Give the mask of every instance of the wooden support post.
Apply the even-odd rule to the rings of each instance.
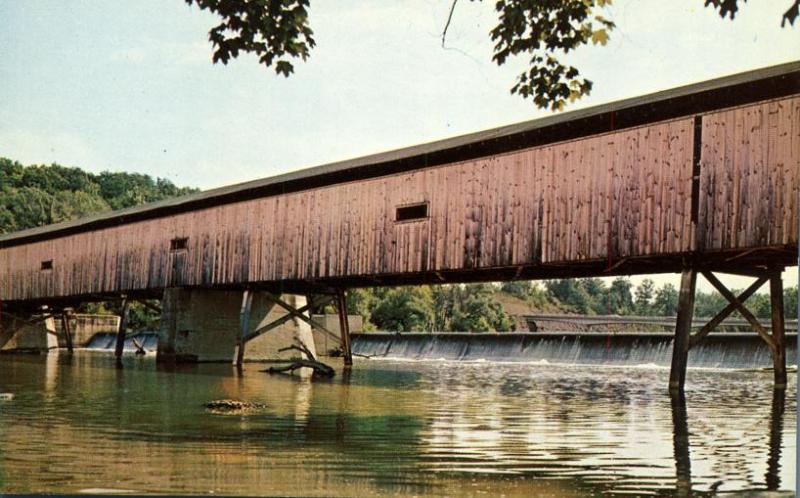
[[[737,304],[730,303],[714,317],[699,331],[691,337],[690,344],[690,349],[694,347],[702,341],[707,335],[727,318],[733,311],[737,309]],[[770,279],[767,277],[762,276],[737,297],[738,302],[743,303],[750,297],[765,283]]]
[[[345,367],[349,367],[352,366],[352,353],[349,326],[347,314],[346,297],[345,291],[340,288],[337,292],[337,306],[339,318],[342,349],[343,349],[344,363]]]
[[[288,313],[284,316],[247,334],[245,338],[246,342],[268,331],[273,329],[294,318],[301,320],[307,323],[314,329],[320,330],[336,341],[341,342],[341,338],[315,320],[306,315],[307,311],[327,303],[335,298],[328,296],[318,296],[314,298],[306,305],[298,309],[296,309],[283,301],[278,297],[267,294],[264,296],[275,304],[285,309]]]
[[[235,364],[239,367],[243,366],[244,358],[244,353],[247,335],[249,327],[249,320],[251,312],[252,300],[252,292],[246,289],[243,293],[242,303],[240,311],[240,331],[237,343],[237,354]]]
[[[680,391],[684,388],[693,317],[697,272],[693,269],[685,269],[682,273],[676,323],[675,336],[673,344],[673,354],[670,374],[669,387],[670,391]]]
[[[786,349],[785,332],[782,278],[780,272],[775,272],[770,277],[771,316],[772,328],[772,336],[774,347],[772,350],[774,374],[774,389],[785,389],[787,384],[786,359]]]
[[[73,353],[73,343],[70,324],[68,311],[64,310],[61,315],[62,325],[62,329],[64,333],[67,349],[70,354]]]
[[[115,356],[118,360],[122,357],[126,335],[126,331],[129,311],[129,302],[126,296],[123,296],[121,302],[121,317],[116,339]]]

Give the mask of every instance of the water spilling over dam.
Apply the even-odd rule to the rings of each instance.
[[[126,338],[124,345],[124,352],[130,352],[137,351],[140,347],[149,352],[155,352],[158,344],[158,334],[153,332],[145,332]],[[112,333],[99,333],[94,335],[86,345],[86,349],[113,352],[115,347],[116,339],[116,334]]]
[[[353,335],[353,350],[355,354],[375,358],[418,360],[496,361],[501,362],[546,362],[560,364],[571,364],[635,366],[644,365],[670,367],[673,336],[667,333],[621,333],[609,334],[597,333],[552,332],[548,333],[363,333]],[[770,348],[754,333],[727,333],[711,335],[689,353],[689,366],[697,368],[722,368],[743,369],[772,367]],[[797,335],[787,335],[787,358],[795,358],[797,353]]]

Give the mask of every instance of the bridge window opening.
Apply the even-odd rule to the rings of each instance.
[[[187,250],[188,246],[188,238],[176,238],[171,240],[170,245],[170,250],[174,252],[177,251]]]
[[[52,270],[53,268],[53,260],[47,260],[41,262],[41,270],[43,271]]]
[[[426,202],[398,207],[396,211],[396,221],[408,221],[426,219],[428,218],[428,203]]]

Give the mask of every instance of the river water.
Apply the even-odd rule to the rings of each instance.
[[[0,392],[13,394],[13,399],[0,400],[0,492],[108,492],[334,496],[424,495],[467,496],[706,495],[714,491],[795,490],[796,373],[785,396],[773,396],[771,371],[689,369],[685,401],[666,394],[667,368],[623,367],[479,362],[359,360],[349,376],[338,375],[332,382],[261,373],[263,365],[247,364],[240,375],[230,365],[159,366],[149,357],[126,356],[120,369],[108,354],[78,350],[74,355],[0,356]],[[206,401],[227,398],[263,403],[265,407],[244,413],[222,414],[205,410]]]

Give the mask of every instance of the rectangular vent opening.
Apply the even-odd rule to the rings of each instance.
[[[188,244],[188,238],[176,238],[171,240],[170,245],[170,251],[176,251],[187,250]]]
[[[426,219],[428,218],[428,202],[398,207],[396,211],[396,221],[408,221]]]
[[[47,260],[41,262],[41,270],[45,271],[46,270],[52,270],[53,268],[53,260]]]

